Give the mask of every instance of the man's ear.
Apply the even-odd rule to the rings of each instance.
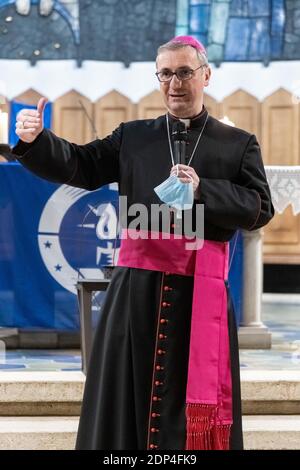
[[[210,79],[211,75],[211,69],[209,66],[205,68],[205,76],[204,85],[206,88],[209,84]]]

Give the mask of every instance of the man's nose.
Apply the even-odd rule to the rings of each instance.
[[[174,73],[169,83],[173,85],[181,87],[182,83],[182,80],[178,79],[177,75],[175,74]]]

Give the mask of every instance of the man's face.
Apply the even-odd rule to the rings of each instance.
[[[203,67],[195,71],[191,79],[179,81],[174,74],[170,82],[160,82],[160,87],[166,107],[170,113],[177,117],[186,118],[195,116],[201,112],[203,101],[203,88],[208,85],[211,72],[209,67]],[[195,49],[189,46],[173,51],[163,51],[157,58],[157,71],[161,71],[167,68],[173,72],[179,68],[186,67],[194,70],[201,65]]]

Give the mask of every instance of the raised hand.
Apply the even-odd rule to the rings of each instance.
[[[48,100],[44,97],[39,100],[36,110],[30,109],[23,109],[18,113],[16,123],[16,133],[21,140],[27,143],[32,143],[36,138],[42,131],[44,127],[44,112],[45,106]]]

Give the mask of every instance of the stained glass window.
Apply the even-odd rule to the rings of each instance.
[[[266,65],[272,60],[279,60],[300,59],[300,2],[292,0],[177,0],[177,26],[176,33],[181,34],[190,34],[198,38],[206,46],[210,61],[218,64],[224,61],[263,61]]]

